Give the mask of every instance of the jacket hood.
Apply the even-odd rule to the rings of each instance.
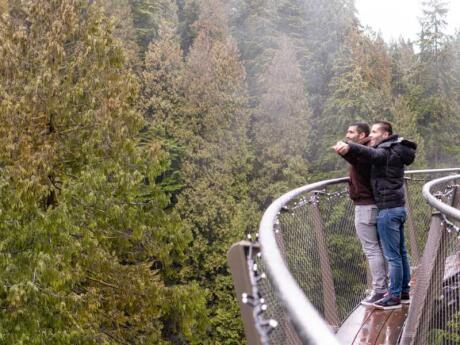
[[[409,165],[413,162],[415,158],[415,154],[417,147],[416,143],[403,138],[396,134],[387,138],[378,144],[376,147],[383,148],[390,147],[400,156],[402,160],[405,165]]]

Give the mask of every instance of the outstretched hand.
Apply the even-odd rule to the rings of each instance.
[[[339,141],[333,146],[332,147],[336,153],[343,156],[344,155],[348,152],[350,148],[348,144],[342,141]]]

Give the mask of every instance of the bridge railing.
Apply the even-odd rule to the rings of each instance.
[[[417,269],[415,295],[410,307],[407,320],[403,332],[400,344],[405,345],[427,344],[440,345],[452,345],[460,343],[460,243],[459,239],[460,233],[460,185],[460,174],[436,179],[424,185],[423,190],[423,195],[426,200],[433,208],[433,212],[430,229],[423,254]]]
[[[341,178],[318,182],[290,191],[273,202],[263,215],[259,230],[259,238],[235,245],[230,252],[229,259],[235,279],[235,272],[239,270],[241,278],[247,276],[244,284],[235,283],[244,319],[251,320],[252,324],[245,323],[245,329],[249,344],[338,344],[334,333],[365,296],[370,286],[370,277],[361,246],[355,234],[353,205],[348,197],[347,190],[348,178]],[[411,265],[418,265],[428,237],[431,214],[430,207],[422,197],[422,186],[434,177],[451,173],[460,169],[411,171],[406,174],[406,194],[408,213],[406,228],[406,239],[411,258]],[[443,192],[448,183],[442,182],[432,188]],[[234,258],[244,256],[239,263]]]

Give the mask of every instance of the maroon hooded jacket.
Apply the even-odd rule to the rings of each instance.
[[[349,184],[349,195],[355,205],[370,205],[375,204],[370,180],[371,170],[371,164],[369,160],[358,157],[343,157],[350,163],[349,174],[350,181]],[[369,146],[370,138],[366,137],[359,143],[363,145]]]

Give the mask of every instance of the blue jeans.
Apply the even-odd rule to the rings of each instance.
[[[390,280],[389,291],[391,295],[400,297],[401,292],[409,292],[410,268],[404,238],[404,225],[407,215],[404,207],[395,207],[397,208],[380,209],[377,218],[377,229],[381,242],[384,256],[388,262]]]

